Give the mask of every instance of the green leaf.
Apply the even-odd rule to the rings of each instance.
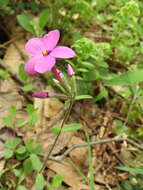
[[[9,75],[8,71],[0,71],[0,78],[5,79],[3,80],[8,80],[9,79]]]
[[[88,73],[88,69],[84,68],[78,68],[77,71],[79,72]]]
[[[136,189],[137,190],[136,188],[134,189],[133,184],[132,186],[131,181],[126,180],[122,182],[123,189],[120,190],[130,190],[128,189],[132,190],[135,190]],[[142,190],[139,188],[138,190]]]
[[[8,126],[13,126],[13,120],[15,116],[17,111],[15,106],[11,106],[9,110],[9,112],[8,116],[3,118],[3,122]]]
[[[9,149],[10,150],[8,150],[4,153],[4,157],[7,159],[8,159],[12,157],[14,153],[14,151]]]
[[[13,172],[16,177],[20,177],[22,174],[22,170],[18,169],[13,169]]]
[[[3,0],[5,1],[1,0],[0,0],[0,4],[5,7],[9,5],[8,4],[10,0]]]
[[[22,88],[23,91],[30,91],[34,88],[33,87],[31,84],[27,84],[29,85],[26,85],[23,87]]]
[[[87,81],[91,81],[92,82],[98,80],[100,78],[100,74],[99,71],[94,69],[95,70],[90,70],[90,72],[84,73],[84,80]]]
[[[29,15],[25,14],[19,14],[21,15],[17,15],[17,19],[19,23],[23,28],[29,32],[34,33],[34,30],[31,24],[31,18],[30,20]]]
[[[22,146],[15,151],[17,152],[15,153],[22,154],[26,152],[26,147],[24,146]]]
[[[16,147],[16,146],[20,144],[21,140],[20,138],[15,138],[17,139],[11,140],[6,141],[5,145],[6,145],[8,149],[14,150]]]
[[[18,72],[20,79],[24,82],[26,82],[28,78],[28,74],[25,72],[24,68],[24,64],[20,64]]]
[[[56,188],[61,187],[63,180],[64,179],[63,175],[57,174],[55,175],[54,176],[52,180],[52,186],[56,187],[58,187]]]
[[[42,169],[42,164],[39,158],[36,154],[31,154],[30,157],[32,164],[33,169],[37,171],[40,171],[41,167]]]
[[[103,98],[108,96],[108,91],[105,89],[104,89],[101,91],[100,92],[93,100],[93,102],[96,102],[102,99],[103,99]]]
[[[39,174],[39,172],[37,175],[35,184],[36,190],[43,190],[45,186],[45,182],[43,174]]]
[[[117,169],[131,173],[133,173],[142,174],[143,176],[143,169],[138,169],[134,168],[124,167],[120,166],[122,167],[116,167]]]
[[[32,104],[28,104],[26,108],[26,111],[29,113],[27,114],[31,114],[34,113],[37,109],[36,110]]]
[[[25,123],[25,119],[21,119],[17,121],[19,122],[16,123],[16,127],[17,125],[18,127],[24,125]]]
[[[16,189],[17,190],[27,190],[27,188],[26,187],[22,185],[18,185]]]
[[[78,123],[71,123],[73,124],[65,125],[62,129],[62,132],[70,132],[78,130],[82,128],[82,125]],[[50,131],[52,131],[50,132],[55,134],[58,133],[61,129],[59,126],[55,126],[57,127],[53,127]]]
[[[3,122],[5,125],[10,127],[11,126],[12,127],[13,126],[13,122],[12,118],[8,117],[5,117],[1,120],[3,120]]]
[[[132,85],[138,82],[142,82],[143,80],[143,70],[131,70],[133,71],[128,71],[124,73],[119,76],[117,76],[105,83],[105,85],[110,86],[115,86],[128,85]]]
[[[78,95],[80,96],[76,96],[75,99],[75,100],[88,99],[94,98],[92,96],[88,95]]]
[[[22,161],[20,160],[24,160],[29,156],[28,152],[24,152],[26,153],[20,154],[16,153],[16,159]]]
[[[28,140],[26,143],[26,147],[29,153],[40,154],[42,151],[41,145],[37,144],[39,145],[36,144],[34,140],[30,139],[32,140]]]
[[[80,64],[89,69],[94,69],[96,67],[91,63],[86,61],[82,61]]]
[[[118,135],[122,133],[120,132],[123,132],[123,126],[124,128],[122,121],[118,120],[115,120],[114,119],[113,124],[115,127],[114,126],[113,131],[116,132],[114,133]]]
[[[13,117],[15,116],[17,111],[15,106],[11,106],[9,112],[10,112],[10,116]]]
[[[35,108],[34,107],[32,104],[28,104],[30,105],[27,105],[26,111],[27,111],[29,116],[29,120],[28,127],[30,127],[34,126],[37,121],[38,121],[39,117],[38,112],[37,114],[37,109]]]
[[[30,158],[29,158],[25,160],[23,164],[24,172],[26,174],[30,174],[33,170],[32,163]]]
[[[47,23],[48,21],[49,11],[50,11],[48,7],[46,10],[45,8],[44,12],[43,10],[39,17],[39,26],[43,29]]]

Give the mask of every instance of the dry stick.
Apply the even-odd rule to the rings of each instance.
[[[13,42],[13,44],[18,51],[22,59],[26,61],[26,59],[24,55],[23,54],[23,53],[15,42]],[[2,25],[0,23],[0,28],[2,28],[2,29],[10,39],[11,37],[10,32]]]
[[[57,156],[57,158],[53,157],[50,157],[51,160],[54,160],[55,158],[55,161],[58,160],[56,161],[64,159],[68,154],[74,150],[74,149],[79,148],[85,147],[89,145],[91,146],[99,144],[107,143],[112,142],[119,142],[126,141],[130,144],[136,147],[141,150],[143,150],[143,146],[142,146],[138,144],[132,140],[127,138],[120,138],[114,137],[116,138],[106,139],[105,139],[93,142],[81,144],[75,145],[65,151],[61,156]]]
[[[0,48],[7,48],[4,46],[6,46],[14,42],[15,40],[20,39],[25,35],[20,35],[15,37],[14,37],[11,39],[2,44],[0,44]]]
[[[43,173],[41,172],[43,171],[50,156],[57,142],[62,131],[62,129],[64,126],[64,125],[68,119],[74,102],[74,97],[71,97],[70,104],[68,109],[63,120],[61,124],[59,133],[58,134],[56,137],[54,142],[47,156],[46,157],[41,169],[40,169],[39,173]]]
[[[24,85],[24,83],[19,79],[15,73],[11,71],[10,67],[4,63],[3,62],[0,58],[0,68],[2,68],[4,70],[8,71],[8,72],[11,76],[13,79],[14,80],[20,85]]]

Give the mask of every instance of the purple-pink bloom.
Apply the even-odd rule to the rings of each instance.
[[[28,41],[25,46],[25,51],[32,57],[25,65],[25,71],[31,75],[33,75],[37,73],[43,73],[51,71],[54,66],[56,63],[56,58],[72,58],[75,56],[75,52],[72,49],[65,46],[57,46],[60,36],[60,34],[59,30],[54,30],[52,31],[51,31],[42,38],[33,38]]]
[[[52,69],[52,71],[54,75],[56,80],[61,81],[63,77],[63,75],[61,71],[55,67]]]
[[[75,73],[71,65],[69,63],[67,67],[67,72],[69,76],[71,76],[75,75]]]
[[[32,94],[33,97],[40,98],[45,98],[53,96],[48,92],[36,92]]]

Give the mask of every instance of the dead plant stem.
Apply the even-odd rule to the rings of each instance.
[[[130,144],[136,147],[141,150],[143,150],[143,146],[142,146],[130,139],[126,138],[120,138],[114,137],[116,138],[106,139],[101,140],[93,142],[92,142],[81,144],[75,145],[68,149],[60,156],[59,155],[57,160],[63,160],[68,154],[74,150],[74,149],[79,148],[85,147],[89,145],[92,146],[94,145],[107,143],[112,142],[119,142],[126,141]]]

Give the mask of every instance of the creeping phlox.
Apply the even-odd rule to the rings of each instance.
[[[68,82],[61,71],[60,70],[56,68],[55,63],[56,65],[56,58],[72,58],[75,56],[75,52],[70,48],[65,46],[57,46],[60,37],[60,33],[59,30],[54,30],[52,31],[51,31],[42,38],[33,38],[28,41],[25,46],[25,51],[32,57],[25,65],[25,70],[28,74],[33,75],[37,73],[38,73],[53,72],[54,76],[54,81],[66,94],[67,95],[72,93],[73,91],[73,82],[71,82],[69,86]],[[42,98],[54,97],[56,96],[60,97],[65,98],[65,96],[57,95],[52,94],[48,92],[36,92],[32,94],[33,97]],[[71,65],[68,64],[67,69],[67,73],[75,82],[75,78],[74,76],[75,74]]]

